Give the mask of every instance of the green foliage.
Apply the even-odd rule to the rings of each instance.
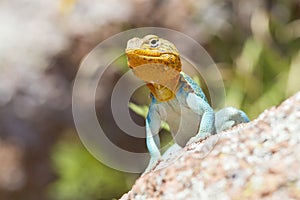
[[[107,167],[94,158],[78,141],[62,141],[54,147],[54,150],[52,156],[54,166],[53,166],[59,177],[59,179],[49,187],[49,195],[51,199],[62,200],[67,200],[98,199],[110,199],[119,197],[128,190],[128,183],[132,184],[131,181],[125,174]]]
[[[232,79],[225,83],[227,90],[227,104],[242,108],[248,113],[251,118],[255,118],[260,113],[264,110],[272,106],[277,105],[282,101],[300,89],[300,79],[291,78],[295,76],[293,72],[299,72],[300,63],[298,57],[293,58],[292,55],[284,56],[279,47],[276,47],[276,44],[272,43],[268,45],[252,37],[250,37],[245,43],[242,52],[239,57],[237,57],[233,65]],[[293,84],[289,84],[292,80]]]
[[[129,108],[137,114],[145,118],[146,118],[148,111],[148,106],[146,105],[140,106],[142,105],[137,105],[131,102],[129,102]]]
[[[129,104],[129,108],[137,114],[145,118],[146,118],[148,111],[148,106],[144,105],[137,105],[131,102]],[[169,126],[166,122],[162,121],[161,124],[161,128],[167,131],[170,131],[170,127]]]

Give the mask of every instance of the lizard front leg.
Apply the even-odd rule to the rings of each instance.
[[[151,170],[158,162],[161,157],[161,154],[159,149],[160,147],[160,139],[158,134],[160,129],[161,121],[160,116],[156,107],[151,104],[149,108],[149,111],[146,120],[146,144],[151,157],[148,165],[144,173],[145,173]]]
[[[227,107],[218,111],[215,115],[216,119],[215,122],[216,132],[219,133],[232,127],[236,125],[241,123],[245,123],[250,121],[248,117],[244,112],[233,107]]]
[[[215,134],[215,117],[213,109],[210,106],[207,101],[194,93],[189,93],[187,96],[186,100],[187,106],[197,114],[201,116],[202,116],[201,120],[199,123],[199,129],[197,134],[189,140],[187,144],[189,144],[193,142],[203,138],[203,139],[213,134]]]

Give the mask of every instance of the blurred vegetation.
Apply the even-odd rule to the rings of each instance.
[[[79,140],[75,141],[71,137],[71,140],[64,140],[60,142],[53,147],[52,159],[53,159],[54,168],[60,178],[56,183],[52,184],[48,191],[52,199],[63,200],[97,199],[110,199],[113,197],[119,197],[129,189],[131,184],[133,184],[134,176],[114,170],[102,164],[91,155],[82,145]]]
[[[226,90],[226,104],[243,109],[253,120],[266,109],[279,103],[296,92],[300,90],[300,6],[299,0],[255,0],[251,1],[235,0],[218,1],[202,0],[189,0],[185,1],[175,0],[126,0],[122,1],[114,0],[77,0],[49,0],[41,1],[5,0],[0,2],[0,57],[1,61],[0,66],[0,143],[14,145],[1,145],[0,152],[1,163],[8,163],[0,168],[0,199],[110,199],[119,197],[130,188],[137,175],[125,174],[106,167],[92,157],[78,140],[72,119],[71,108],[71,93],[73,81],[82,58],[101,41],[119,32],[132,28],[147,26],[165,27],[180,31],[192,37],[204,47],[216,63],[223,77]],[[100,80],[96,108],[104,114],[99,120],[109,131],[112,138],[118,145],[133,147],[140,151],[146,151],[145,141],[125,137],[114,122],[110,110],[110,97],[113,86],[127,69],[124,58],[117,60],[106,73],[104,80]],[[132,118],[139,124],[143,125],[144,121],[138,114],[144,115],[147,109],[144,105],[148,102],[147,89],[142,87],[142,92],[136,93],[132,98],[132,102],[143,107],[130,106],[136,113],[132,112]],[[20,173],[10,173],[12,168],[2,155],[9,155],[14,159],[14,170]]]

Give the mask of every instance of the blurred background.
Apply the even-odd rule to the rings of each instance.
[[[246,111],[251,119],[255,119],[263,110],[279,103],[300,89],[300,0],[227,0],[223,1],[213,0],[125,0],[121,1],[111,0],[0,0],[0,185],[0,199],[7,200],[21,199],[40,200],[112,199],[117,198],[130,189],[138,175],[118,172],[103,165],[89,154],[80,142],[73,123],[71,108],[71,98],[73,81],[82,58],[100,42],[116,33],[133,28],[148,26],[156,26],[170,28],[187,34],[203,45],[219,67],[226,87],[226,104],[238,107]],[[106,127],[114,141],[125,148],[133,146],[140,151],[146,151],[145,140],[126,137],[114,123],[110,109],[110,93],[114,84],[127,70],[126,59],[122,58],[107,70],[104,79],[100,81],[101,89],[97,93],[97,109],[106,115],[98,120]],[[147,104],[147,95],[135,95],[132,100],[138,104]],[[139,124],[144,124],[143,118],[131,111],[132,117]]]

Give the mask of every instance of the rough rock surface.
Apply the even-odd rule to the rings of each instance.
[[[212,136],[205,140],[190,144],[180,151],[176,152],[169,159],[161,161],[152,172],[146,174],[137,180],[131,191],[121,197],[122,200],[129,199],[223,199],[300,199],[300,91],[297,94],[283,102],[280,106],[271,108],[262,113],[258,118],[247,124],[241,125],[218,135]]]

